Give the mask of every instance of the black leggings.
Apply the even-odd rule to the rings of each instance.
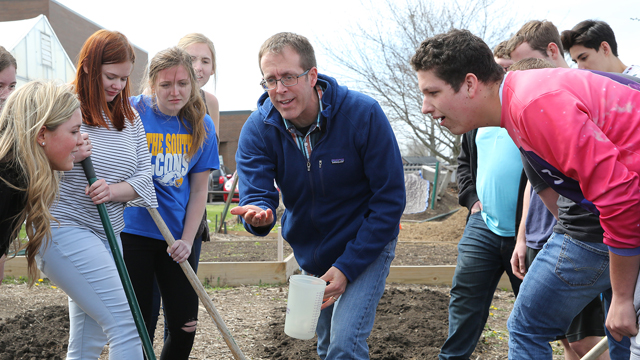
[[[156,280],[162,296],[165,320],[168,326],[169,333],[165,341],[160,360],[169,359],[173,360],[188,359],[195,337],[195,331],[189,332],[182,330],[186,323],[197,321],[198,305],[198,297],[181,268],[167,253],[167,242],[160,240],[121,232],[124,259],[148,332],[156,326],[151,326],[154,278]],[[197,261],[193,250],[188,261],[193,267]]]

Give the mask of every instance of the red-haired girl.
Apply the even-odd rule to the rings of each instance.
[[[92,158],[98,181],[89,187],[80,164],[75,164],[72,170],[66,173],[60,184],[60,196],[50,210],[55,219],[51,224],[52,241],[41,249],[39,256],[39,267],[53,282],[69,295],[70,331],[67,359],[97,359],[104,345],[110,343],[109,359],[143,359],[142,347],[97,209],[95,205],[105,203],[117,239],[124,226],[123,213],[126,203],[135,200],[134,204],[145,206],[157,206],[151,175],[151,165],[144,128],[137,113],[129,103],[129,77],[133,69],[135,58],[134,50],[124,35],[114,31],[100,30],[92,35],[85,43],[80,53],[74,84],[80,100],[83,120],[82,131],[88,133],[92,149]]]

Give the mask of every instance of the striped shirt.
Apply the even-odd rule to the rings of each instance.
[[[109,185],[125,181],[130,184],[140,197],[128,203],[129,206],[138,206],[157,207],[157,201],[151,174],[151,156],[148,150],[145,130],[138,114],[134,111],[136,115],[133,126],[126,120],[126,126],[121,132],[112,127],[110,120],[104,117],[111,130],[100,126],[82,125],[81,132],[88,133],[93,146],[91,158],[95,169],[97,179],[105,179]],[[54,203],[51,209],[51,213],[62,226],[81,227],[89,229],[102,238],[106,239],[106,235],[96,206],[85,192],[85,188],[88,183],[80,162],[76,163],[71,171],[64,172],[60,184],[60,195],[58,201]],[[117,236],[124,228],[123,212],[126,204],[118,201],[105,203],[114,232]],[[51,227],[58,227],[57,222],[53,221]]]

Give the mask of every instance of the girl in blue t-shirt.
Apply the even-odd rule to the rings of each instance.
[[[213,75],[215,83],[216,59],[216,54],[214,45],[211,40],[204,35],[199,33],[190,33],[180,39],[177,46],[186,51],[191,57],[192,63],[200,89],[199,92],[205,103],[206,112],[211,118],[214,124],[217,137],[216,141],[219,145],[220,130],[219,123],[219,104],[216,96],[202,89]],[[196,262],[192,269],[197,273],[197,269],[201,250],[202,242],[210,241],[209,227],[207,219],[207,214],[205,209],[202,220],[192,247],[192,251],[195,255]],[[157,285],[154,285],[153,304],[150,331],[153,333],[159,316],[161,299],[160,293]],[[164,332],[164,338],[166,338],[168,332],[165,323]],[[151,340],[155,339],[151,333]]]
[[[126,208],[125,213],[125,228],[122,235],[124,258],[148,331],[151,327],[153,280],[156,279],[162,295],[165,316],[169,333],[164,344],[161,359],[188,359],[194,340],[197,321],[198,297],[178,264],[188,259],[193,268],[197,260],[192,252],[193,243],[204,212],[208,191],[208,178],[210,171],[219,167],[215,130],[212,120],[206,113],[205,104],[199,94],[199,88],[189,53],[176,47],[159,52],[152,60],[149,67],[147,95],[141,95],[131,98],[131,103],[139,113],[146,131],[152,165],[152,174],[158,200],[158,209],[177,242],[168,248],[163,237],[145,208]]]

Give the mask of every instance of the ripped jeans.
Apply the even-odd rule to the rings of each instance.
[[[509,359],[552,359],[552,350],[549,344],[556,336],[564,334],[572,320],[588,303],[601,293],[610,296],[609,257],[608,246],[601,243],[583,242],[561,234],[553,233],[527,272],[507,324],[509,332]],[[611,359],[629,359],[629,339],[625,337],[620,343],[609,337],[609,343]]]
[[[154,278],[156,279],[162,297],[165,320],[168,328],[168,335],[165,341],[160,359],[187,360],[191,351],[195,337],[195,326],[184,326],[197,320],[198,308],[198,296],[179,265],[168,255],[166,241],[121,232],[124,259],[148,332],[151,326]],[[193,268],[196,254],[192,251],[188,260]]]

